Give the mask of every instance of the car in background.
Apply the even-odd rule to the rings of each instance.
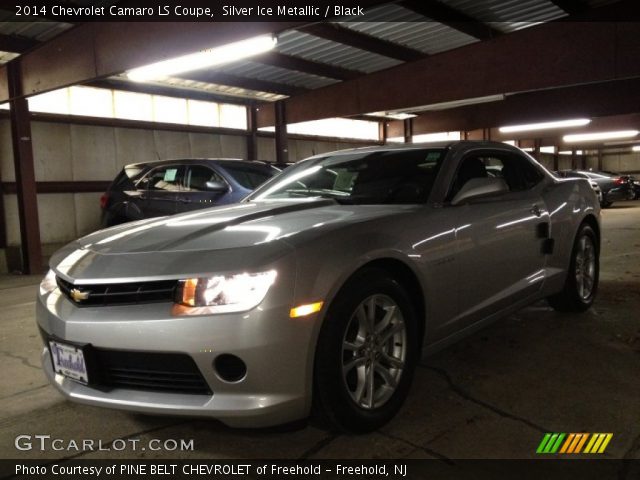
[[[100,200],[102,211],[102,226],[107,227],[131,221],[176,214],[198,209],[239,202],[256,188],[281,171],[267,162],[232,159],[175,159],[126,165],[114,180]]]
[[[300,420],[312,411],[341,430],[364,432],[379,428],[397,413],[407,395],[421,353],[440,349],[494,320],[544,298],[559,312],[587,311],[595,299],[599,277],[600,206],[587,180],[556,178],[522,150],[498,142],[461,142],[381,146],[322,154],[299,162],[264,184],[241,203],[124,225],[96,232],[64,247],[52,256],[36,302],[36,318],[43,339],[42,362],[49,381],[71,401],[147,413],[214,417],[232,426],[261,427]]]
[[[562,170],[555,173],[559,176],[566,178],[586,178],[596,183],[599,187],[602,193],[601,206],[605,208],[609,207],[616,201],[632,200],[634,196],[633,182],[629,178],[629,176],[621,175],[613,172],[578,170]]]
[[[573,176],[564,175],[557,171],[554,171],[553,174],[560,178],[581,178],[588,179],[591,186],[598,199],[599,203],[602,207],[603,199],[602,191],[596,181],[592,180],[586,175],[580,174],[576,174]]]
[[[628,181],[632,184],[633,192],[633,199],[636,200],[640,199],[640,180],[634,176],[632,175],[627,175]]]

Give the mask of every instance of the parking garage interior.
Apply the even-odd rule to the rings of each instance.
[[[100,199],[118,172],[127,164],[173,158],[238,158],[284,166],[318,154],[355,147],[467,140],[492,140],[518,146],[551,171],[574,170],[612,172],[619,176],[640,176],[640,23],[622,20],[635,17],[635,2],[627,0],[407,1],[364,1],[365,16],[317,22],[185,23],[64,22],[48,15],[21,22],[10,8],[0,7],[0,348],[4,366],[0,371],[0,458],[16,458],[14,439],[22,433],[47,433],[66,440],[89,435],[108,444],[116,438],[195,438],[196,451],[170,452],[171,458],[347,458],[380,459],[536,458],[536,447],[546,431],[614,432],[606,458],[640,459],[639,397],[640,351],[640,202],[632,196],[603,209],[600,291],[594,307],[584,314],[561,314],[539,302],[433,355],[421,359],[409,398],[398,418],[377,432],[356,436],[328,431],[311,421],[279,429],[231,429],[213,420],[158,417],[67,403],[46,380],[39,365],[42,345],[34,319],[34,296],[51,254],[67,243],[102,228]],[[148,81],[133,81],[126,72],[154,62],[258,36],[273,35],[278,39],[274,50],[235,62]],[[81,458],[163,458],[168,452],[82,452]],[[19,452],[22,458],[49,459],[78,456],[75,452]],[[534,127],[542,122],[572,121],[574,125]]]

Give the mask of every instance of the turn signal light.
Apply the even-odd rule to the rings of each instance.
[[[290,318],[296,318],[306,316],[318,312],[322,309],[323,303],[322,301],[309,304],[301,305],[291,309],[290,312]]]

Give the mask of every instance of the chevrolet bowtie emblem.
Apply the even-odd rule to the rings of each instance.
[[[74,288],[70,291],[70,295],[73,300],[78,303],[88,299],[89,297],[89,292],[84,292]]]

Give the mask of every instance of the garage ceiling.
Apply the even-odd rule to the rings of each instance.
[[[552,110],[567,115],[572,113],[591,118],[636,113],[635,92],[640,91],[640,29],[634,0],[402,0],[361,0],[367,14],[357,18],[334,18],[332,22],[244,23],[240,30],[237,23],[191,23],[186,31],[182,23],[142,23],[138,22],[73,24],[51,21],[19,22],[0,6],[0,99],[9,98],[3,64],[21,54],[22,89],[28,96],[68,85],[79,84],[189,98],[257,105],[256,127],[274,126],[276,109],[263,106],[282,99],[287,124],[332,117],[388,116],[389,112],[418,114],[412,122],[414,134],[442,131],[447,124],[456,130],[480,129],[518,121],[529,123],[548,120]],[[231,64],[146,83],[131,82],[122,72],[151,62],[265,33],[277,33],[279,41],[275,51]],[[387,120],[388,133],[401,131],[404,124]],[[80,0],[66,1],[67,5],[87,3]],[[551,102],[554,109],[538,108]],[[73,67],[58,70],[59,63]]]
[[[473,0],[407,0],[382,5],[369,9],[364,17],[335,19],[335,22],[311,25],[281,33],[276,52],[210,70],[203,70],[156,82],[150,86],[165,88],[177,95],[187,95],[191,90],[243,99],[274,101],[382,70],[425,57],[564,17],[570,14],[584,12],[590,8],[613,2],[600,0],[492,0],[481,2]],[[19,54],[53,38],[74,25],[44,19],[40,22],[15,22],[16,17],[10,12],[0,10],[0,63],[5,63]],[[109,79],[123,89],[131,82],[121,75]],[[83,5],[87,1],[75,0],[65,3]],[[113,4],[117,1],[105,1],[98,3]],[[135,89],[144,88],[136,84]]]

